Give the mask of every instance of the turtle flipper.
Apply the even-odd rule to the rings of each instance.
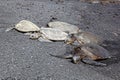
[[[54,55],[50,54],[51,56],[64,59],[70,59],[74,56],[72,54],[68,54],[58,55]]]
[[[42,38],[44,37],[40,37],[39,36],[38,41],[43,42],[54,42],[48,39]]]
[[[87,64],[98,66],[106,66],[106,64],[104,63],[98,62],[88,58],[86,58],[82,59],[83,62]]]
[[[23,34],[29,36],[34,33],[28,32]]]
[[[7,32],[13,29],[14,29],[14,27],[10,27],[6,29],[5,32]]]

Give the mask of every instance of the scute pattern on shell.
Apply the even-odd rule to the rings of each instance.
[[[26,20],[23,20],[21,21],[15,25],[15,29],[19,30],[17,31],[26,32],[37,31],[41,30],[40,29],[38,26],[31,22]]]
[[[68,35],[68,34],[60,30],[51,28],[44,28],[42,27],[40,31],[42,34],[42,36],[48,38],[46,39],[55,40],[66,40],[66,39]]]
[[[58,29],[62,31],[67,32],[70,34],[76,33],[80,31],[80,30],[77,26],[64,22],[59,21],[55,21],[53,22],[49,22],[48,25],[51,29],[52,28]]]

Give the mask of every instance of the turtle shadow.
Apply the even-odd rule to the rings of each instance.
[[[119,54],[120,50],[120,40],[116,41],[105,41],[102,43],[106,45],[107,46],[102,46],[109,51],[111,56],[111,59],[106,60],[105,63],[107,63],[109,65],[115,64],[120,62],[120,52]]]

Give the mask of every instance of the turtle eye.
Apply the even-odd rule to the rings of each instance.
[[[30,38],[35,38],[35,35],[31,34],[33,35],[30,35]]]

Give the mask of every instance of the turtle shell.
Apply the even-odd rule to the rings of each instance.
[[[79,43],[83,44],[92,43],[101,44],[103,41],[101,37],[90,32],[80,32],[77,34],[75,34],[75,36]]]
[[[81,49],[84,53],[85,54],[89,57],[93,59],[93,60],[104,59],[111,58],[110,53],[109,55],[109,51],[102,47],[96,44],[88,43],[90,44],[85,44],[85,45],[81,47]]]
[[[40,29],[38,26],[31,22],[26,20],[23,20],[21,21],[15,25],[15,29],[19,30],[17,31],[26,32],[37,31],[41,30]]]
[[[66,40],[66,39],[68,35],[68,34],[60,30],[51,28],[44,28],[42,27],[40,31],[41,32],[43,37],[45,37],[50,40]]]
[[[55,21],[53,22],[49,22],[48,25],[51,29],[52,28],[58,29],[62,31],[67,32],[70,34],[78,33],[80,30],[77,26],[64,22],[59,21]]]

